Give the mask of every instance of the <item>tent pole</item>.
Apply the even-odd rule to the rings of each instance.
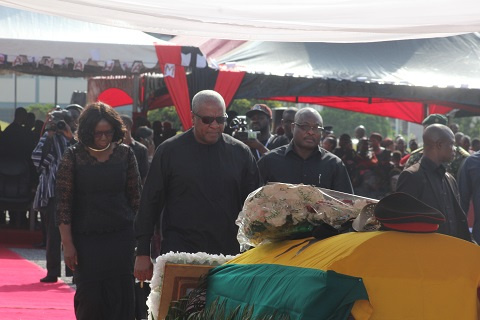
[[[424,105],[424,120],[429,114],[429,106],[426,102]]]
[[[133,103],[132,108],[134,112],[141,112],[141,110],[139,110],[139,75],[134,75],[133,80],[133,84],[132,97]]]
[[[14,75],[14,108],[17,109],[17,75],[16,73],[12,74]]]
[[[54,84],[55,88],[54,89],[54,107],[58,106],[57,105],[58,97],[58,78],[59,77],[55,76],[55,80]]]

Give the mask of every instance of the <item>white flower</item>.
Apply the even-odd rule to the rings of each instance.
[[[154,319],[158,319],[158,313],[161,296],[161,288],[163,281],[163,277],[166,263],[181,264],[209,265],[216,266],[221,265],[237,256],[225,255],[208,254],[204,252],[193,253],[177,252],[169,252],[169,253],[161,255],[157,258],[154,264],[153,276],[150,283],[151,291],[146,303],[148,307],[149,318],[150,320],[153,315]]]
[[[324,222],[333,226],[338,227],[349,219],[357,216],[365,205],[373,200],[325,189],[321,189],[313,186],[278,183],[273,183],[262,187],[251,193],[245,201],[244,206],[235,223],[239,226],[237,238],[243,250],[249,247],[258,245],[263,242],[290,236],[297,232],[306,232],[302,229],[309,225],[314,226]]]

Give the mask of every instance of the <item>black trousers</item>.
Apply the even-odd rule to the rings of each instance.
[[[102,280],[90,281],[78,283],[74,299],[74,307],[77,320],[135,320],[135,306],[134,279],[132,275],[124,275]]]
[[[46,244],[46,258],[47,276],[56,277],[61,277],[61,239],[59,229],[55,224],[55,202],[53,198],[50,198],[47,207],[45,208],[46,228],[47,237]],[[65,267],[66,271],[66,276],[72,276],[73,274],[71,270],[67,267]]]

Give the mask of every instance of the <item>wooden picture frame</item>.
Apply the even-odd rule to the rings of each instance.
[[[211,269],[215,266],[205,265],[175,264],[166,263],[164,272],[158,316],[159,319],[164,319],[167,314],[171,302],[178,300],[188,294],[190,290],[195,289],[198,285],[199,279]]]

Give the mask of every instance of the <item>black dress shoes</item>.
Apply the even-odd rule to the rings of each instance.
[[[58,281],[57,277],[53,276],[48,276],[47,274],[47,276],[41,279],[40,278],[40,282],[47,283],[54,283]]]

